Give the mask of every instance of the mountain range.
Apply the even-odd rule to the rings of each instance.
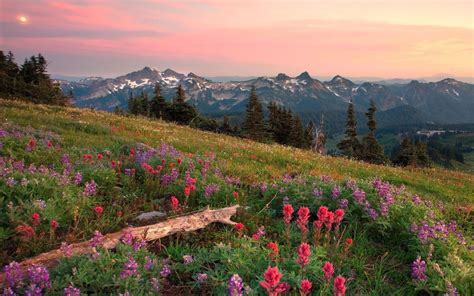
[[[215,82],[192,73],[186,75],[169,69],[162,71],[148,66],[143,69],[114,78],[91,77],[75,81],[58,80],[62,89],[66,93],[73,92],[74,104],[79,107],[88,107],[112,111],[116,106],[126,110],[130,94],[139,95],[143,92],[152,96],[155,83],[160,83],[164,98],[171,99],[175,94],[176,88],[180,83],[185,90],[188,103],[195,105],[201,113],[216,116],[220,114],[240,114],[245,111],[250,90],[254,85],[258,96],[265,105],[272,101],[289,108],[294,112],[300,113],[306,119],[322,114],[338,114],[339,121],[346,110],[348,102],[353,101],[357,112],[363,115],[371,100],[374,100],[379,111],[378,115],[386,125],[394,125],[432,122],[444,124],[457,123],[474,123],[474,85],[448,78],[435,82],[424,82],[416,81],[387,84],[368,82],[354,82],[338,75],[328,81],[321,81],[311,77],[307,71],[295,77],[281,73],[273,77],[260,77],[244,81]]]

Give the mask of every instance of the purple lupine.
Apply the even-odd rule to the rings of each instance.
[[[182,257],[183,259],[184,264],[189,264],[193,262],[194,260],[193,256],[189,255],[185,255]]]
[[[290,203],[290,200],[288,196],[285,196],[282,201],[283,201],[283,204],[287,204]]]
[[[341,199],[339,203],[339,207],[343,209],[347,209],[348,207],[349,201],[346,199]]]
[[[65,176],[69,176],[71,172],[72,168],[72,166],[69,155],[64,153],[61,159],[62,163],[64,167],[63,174]]]
[[[83,193],[86,196],[92,196],[96,194],[97,192],[97,185],[94,180],[89,181],[91,182],[86,182],[85,187]]]
[[[168,259],[164,259],[163,262],[162,268],[160,272],[160,275],[163,277],[168,277],[171,273],[171,269],[169,264],[170,262],[169,257]]]
[[[268,187],[266,183],[264,181],[260,186],[260,191],[261,189],[262,193],[265,193],[267,191]]]
[[[94,233],[94,235],[90,241],[90,244],[92,248],[96,248],[96,247],[101,245],[102,244],[102,240],[103,236],[97,229]]]
[[[345,185],[347,185],[345,186],[353,191],[355,191],[357,189],[357,185],[355,181],[356,180],[348,179],[350,180],[347,180]]]
[[[124,172],[125,174],[126,175],[130,177],[131,177],[135,174],[135,170],[132,168],[125,168]]]
[[[131,228],[127,228],[125,229],[124,229],[120,238],[120,240],[123,244],[128,245],[132,245],[134,240],[134,236],[131,230]]]
[[[320,178],[321,181],[325,183],[327,183],[331,181],[332,179],[330,176],[326,175],[321,175]]]
[[[79,172],[77,172],[74,178],[74,184],[77,185],[81,184],[82,182],[82,178],[83,180],[82,174]]]
[[[228,285],[228,295],[231,296],[242,296],[243,294],[243,283],[242,278],[237,274],[233,274],[229,280]]]
[[[127,261],[124,265],[123,269],[120,274],[120,277],[123,279],[133,276],[135,276],[137,273],[138,268],[138,264],[133,257],[129,257]]]
[[[71,284],[69,286],[63,289],[63,292],[64,296],[80,296],[80,289],[75,287]]]
[[[217,192],[218,192],[220,188],[218,184],[211,183],[211,184],[206,185],[205,189],[204,190],[204,196],[207,198],[211,197],[213,195]]]
[[[16,296],[19,294],[17,294],[13,291],[11,287],[6,287],[3,291],[3,292],[2,296]]]
[[[375,209],[371,208],[367,208],[366,211],[369,216],[370,217],[374,220],[376,220],[377,219],[379,215]]]
[[[426,271],[426,263],[424,260],[423,261],[419,255],[416,260],[412,263],[411,268],[411,273],[412,277],[414,280],[423,281],[427,280]]]
[[[48,271],[47,268],[41,265],[33,265],[27,270],[30,283],[35,285],[42,289],[44,289],[51,288],[51,284]]]
[[[137,251],[147,246],[146,240],[140,239],[135,239],[133,245],[134,252],[135,251]]]
[[[323,189],[321,188],[314,188],[313,191],[313,196],[318,198],[322,196],[323,194]]]
[[[29,290],[26,290],[24,295],[27,296],[43,296],[43,292],[41,288],[33,284],[31,284],[28,289]]]
[[[60,248],[61,251],[65,257],[69,257],[73,256],[73,252],[72,245],[71,245],[66,242],[62,242]]]
[[[341,190],[339,186],[335,186],[333,188],[332,187],[331,196],[333,200],[337,199],[340,195],[341,194]]]
[[[412,202],[417,205],[421,204],[422,203],[422,199],[417,195],[414,195],[412,198]]]
[[[150,283],[153,289],[153,290],[155,293],[159,293],[160,291],[160,284],[158,279],[154,277],[150,279]]]
[[[199,283],[203,283],[207,281],[208,277],[209,276],[205,273],[198,273],[197,276],[197,280]]]
[[[362,190],[358,189],[353,192],[353,194],[354,200],[359,204],[364,204],[365,202],[366,197],[366,193]]]
[[[4,267],[5,277],[6,275],[6,281],[10,287],[14,287],[24,279],[24,274],[19,263],[12,261],[12,262]]]
[[[47,205],[45,201],[41,199],[37,199],[39,200],[35,200],[33,203],[36,207],[42,210],[44,210],[45,209]]]
[[[7,177],[6,184],[9,187],[14,187],[16,184],[17,183],[13,177],[9,177],[8,179]]]
[[[148,256],[145,257],[144,269],[147,270],[151,270],[153,268],[154,264],[153,260]]]

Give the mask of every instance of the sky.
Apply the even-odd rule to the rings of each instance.
[[[293,76],[307,70],[312,76],[330,76],[400,78],[424,77],[442,74],[457,77],[474,77],[474,1],[469,0],[233,0],[0,0],[0,49],[12,50],[20,63],[27,56],[42,53],[49,62],[49,72],[77,76],[96,76],[113,77],[149,66],[161,69],[171,68],[182,73],[192,72],[204,76],[273,76],[280,72]]]

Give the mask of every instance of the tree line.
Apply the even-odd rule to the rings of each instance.
[[[430,166],[430,159],[427,152],[427,147],[425,143],[421,142],[414,142],[408,137],[403,138],[401,143],[394,153],[391,160],[385,155],[383,147],[378,142],[375,136],[377,124],[375,119],[376,105],[372,99],[366,114],[368,120],[367,122],[368,132],[360,142],[357,132],[357,122],[355,116],[353,101],[349,102],[347,114],[345,136],[337,145],[343,156],[353,159],[360,160],[370,163],[377,164],[388,164],[392,163],[399,166],[426,167]]]
[[[10,51],[6,54],[0,50],[0,96],[6,98],[25,99],[37,103],[56,105],[68,105],[71,98],[63,94],[58,84],[54,83],[47,73],[47,61],[41,54],[25,59],[22,65],[18,65],[15,61],[14,54]]]

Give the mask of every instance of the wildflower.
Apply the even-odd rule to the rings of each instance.
[[[9,177],[8,179],[7,177],[6,185],[9,187],[14,187],[16,184],[17,183],[13,177]]]
[[[111,165],[113,169],[114,167],[114,170],[117,166],[117,161],[115,160],[111,160]]]
[[[215,184],[209,184],[205,187],[204,192],[204,196],[207,198],[211,197],[213,195],[217,192],[218,192],[220,188],[219,185]]]
[[[252,237],[254,240],[258,240],[263,236],[266,234],[265,229],[265,227],[264,226],[260,226],[257,230],[252,236]]]
[[[318,208],[317,216],[319,220],[324,221],[328,212],[329,211],[327,207],[323,206],[320,206],[319,210]]]
[[[134,236],[131,230],[131,228],[127,228],[125,229],[124,229],[120,238],[120,240],[123,244],[128,245],[132,245],[134,240]]]
[[[149,270],[153,268],[154,264],[152,259],[148,256],[146,256],[145,259],[144,268],[145,270]]]
[[[208,275],[205,273],[198,273],[197,276],[197,280],[199,283],[203,283],[208,279]]]
[[[264,275],[264,280],[260,282],[260,285],[264,288],[265,288],[269,296],[276,296],[283,292],[287,291],[290,287],[289,286],[286,282],[282,283],[280,283],[280,281],[283,275],[279,272],[278,267],[273,267],[269,266],[265,272]]]
[[[92,248],[96,248],[98,246],[102,244],[102,240],[103,236],[97,229],[94,233],[94,235],[90,241],[90,244]]]
[[[235,200],[236,199],[239,197],[239,193],[235,191],[232,193],[232,194]]]
[[[82,174],[79,172],[77,172],[74,178],[74,183],[75,185],[79,185],[82,181]]]
[[[191,192],[191,188],[187,186],[184,188],[184,194],[186,197],[190,197],[189,196]]]
[[[86,196],[92,196],[96,194],[97,192],[97,185],[94,180],[91,180],[91,182],[86,182],[85,187],[83,193]]]
[[[339,186],[335,186],[332,188],[331,195],[332,199],[335,200],[340,196],[341,192],[341,190]]]
[[[33,228],[31,226],[27,225],[20,225],[15,228],[15,230],[24,238],[29,238],[33,237],[35,233]]]
[[[293,211],[294,213],[294,210],[291,204],[286,204],[283,206],[283,210],[284,220],[286,224],[289,224],[291,222]]]
[[[99,206],[97,206],[94,208],[94,212],[98,215],[100,216],[103,212],[104,211],[103,207]]]
[[[241,231],[243,230],[244,226],[244,224],[240,223],[236,223],[234,226],[235,229],[240,232]]]
[[[297,263],[300,264],[301,268],[304,268],[309,262],[309,258],[311,254],[310,245],[306,243],[303,243],[299,246],[298,251],[298,256]]]
[[[346,199],[341,199],[339,203],[340,208],[343,209],[347,209],[348,207],[349,201]]]
[[[347,247],[350,247],[353,243],[353,239],[351,238],[347,238],[345,243]]]
[[[328,211],[324,220],[324,223],[326,227],[328,232],[331,230],[332,226],[332,224],[334,221],[335,214],[333,212],[329,211]]]
[[[339,275],[335,278],[333,288],[334,286],[334,295],[337,296],[344,296],[346,291],[346,288],[345,283],[346,279],[340,275]]]
[[[33,225],[37,225],[40,224],[40,217],[39,213],[36,212],[32,214],[31,217]]]
[[[172,196],[171,199],[171,206],[174,211],[178,211],[179,209],[179,200],[174,196]]]
[[[137,273],[138,268],[138,264],[134,259],[133,257],[129,257],[127,262],[124,265],[123,269],[120,274],[120,277],[123,279],[133,276],[135,276]]]
[[[28,276],[31,284],[33,284],[38,287],[42,289],[51,288],[51,284],[48,271],[47,268],[41,265],[32,265],[32,266],[28,268]]]
[[[159,293],[160,291],[160,287],[159,280],[156,278],[154,277],[150,279],[150,283],[155,293]]]
[[[343,219],[345,213],[343,209],[337,209],[336,211],[335,209],[334,215],[335,213],[335,217],[334,221],[339,224]]]
[[[193,256],[189,255],[185,255],[182,257],[183,259],[184,264],[189,264],[193,262],[194,260]]]
[[[426,263],[424,260],[423,261],[419,255],[416,260],[412,263],[411,268],[411,274],[413,279],[416,280],[423,281],[427,280],[426,271]]]
[[[79,296],[81,295],[80,290],[81,289],[74,287],[71,283],[68,287],[64,288],[63,292],[65,296]]]
[[[363,204],[365,203],[366,193],[362,190],[358,189],[353,192],[353,194],[354,200],[359,204]]]
[[[52,229],[54,230],[58,228],[59,224],[60,223],[56,222],[58,221],[53,219],[50,223]]]
[[[228,283],[228,296],[242,296],[243,294],[243,283],[242,278],[237,274],[235,274],[231,276]]]
[[[310,291],[312,287],[312,282],[307,279],[303,279],[300,284],[300,289],[301,295],[309,295]]]
[[[316,197],[321,197],[323,194],[323,189],[321,188],[314,188],[313,191],[313,196]]]
[[[18,284],[24,279],[24,275],[22,270],[20,264],[14,261],[13,260],[10,264],[6,265],[4,269],[6,282],[7,282],[9,287],[14,287]]]
[[[323,270],[325,279],[328,281],[331,279],[334,273],[334,269],[333,265],[329,262],[327,260],[323,266]]]
[[[170,275],[171,273],[170,265],[168,263],[164,263],[160,272],[160,275],[164,277],[166,277]]]
[[[96,155],[96,156],[98,160],[102,160],[103,158],[103,154],[99,153]]]
[[[134,176],[136,172],[136,169],[132,168],[126,168],[124,171],[125,175],[129,176],[130,177]]]
[[[268,248],[271,250],[271,254],[270,252],[269,256],[274,259],[275,258],[278,256],[279,250],[277,243],[273,242],[269,242],[267,245],[267,249]]]
[[[300,207],[298,211],[298,215],[297,224],[303,234],[305,234],[306,233],[308,229],[307,226],[309,218],[310,212],[308,208],[306,207]]]
[[[65,257],[71,257],[73,254],[72,245],[71,245],[66,242],[62,242],[60,248],[61,251]]]

